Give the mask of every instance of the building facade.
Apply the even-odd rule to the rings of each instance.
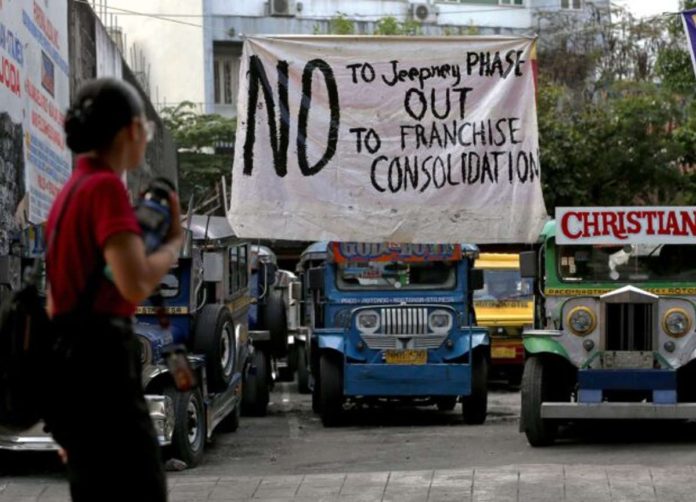
[[[611,0],[308,0],[149,0],[146,4],[139,0],[106,0],[105,15],[116,16],[129,41],[140,46],[150,63],[154,99],[160,107],[175,105],[185,100],[195,103],[200,112],[235,116],[238,86],[238,75],[242,44],[244,36],[268,34],[313,34],[330,33],[331,20],[339,16],[352,23],[355,34],[372,34],[379,19],[391,16],[399,21],[411,20],[418,23],[420,33],[433,36],[471,34],[533,34],[538,31],[541,14],[551,11],[561,11],[573,16],[588,16],[593,8],[609,9]]]

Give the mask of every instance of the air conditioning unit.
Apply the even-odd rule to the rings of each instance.
[[[269,12],[270,16],[294,16],[296,11],[296,6],[294,0],[268,0]]]
[[[437,11],[435,6],[427,3],[421,2],[416,3],[410,3],[410,12],[413,20],[423,23],[437,23]]]

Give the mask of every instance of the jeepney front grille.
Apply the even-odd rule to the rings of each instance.
[[[447,335],[434,334],[414,336],[400,335],[402,336],[394,335],[374,334],[372,335],[362,334],[361,336],[368,348],[375,350],[410,349],[436,349],[440,347],[447,337]]]
[[[608,303],[606,307],[606,336],[607,344],[606,349],[612,351],[651,351],[653,336],[653,305],[648,303]]]
[[[386,335],[424,335],[428,333],[428,312],[427,308],[417,307],[395,307],[391,308],[380,308],[381,325],[380,332]]]

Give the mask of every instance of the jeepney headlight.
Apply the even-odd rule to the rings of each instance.
[[[678,308],[673,308],[666,312],[663,318],[663,328],[667,334],[673,337],[681,337],[687,334],[691,326],[691,321],[685,310]]]
[[[379,328],[380,324],[380,318],[378,312],[371,310],[366,310],[358,313],[357,318],[357,325],[360,330],[364,332],[372,333],[376,332]]]
[[[142,366],[146,365],[150,363],[152,359],[152,350],[151,345],[148,339],[142,336],[138,336],[138,340],[140,344],[140,359]]]
[[[429,314],[428,325],[431,330],[436,333],[443,333],[447,332],[451,329],[452,325],[452,316],[450,312],[443,310],[435,310]]]
[[[567,320],[567,324],[573,334],[580,336],[584,336],[592,332],[596,326],[596,317],[594,313],[590,308],[583,306],[579,306],[572,309],[568,315]]]

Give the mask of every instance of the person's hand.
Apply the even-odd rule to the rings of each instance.
[[[184,238],[184,234],[181,223],[181,209],[179,199],[176,193],[171,192],[169,198],[171,213],[171,224],[169,232],[165,241],[165,244],[175,247],[177,250],[182,246]]]

